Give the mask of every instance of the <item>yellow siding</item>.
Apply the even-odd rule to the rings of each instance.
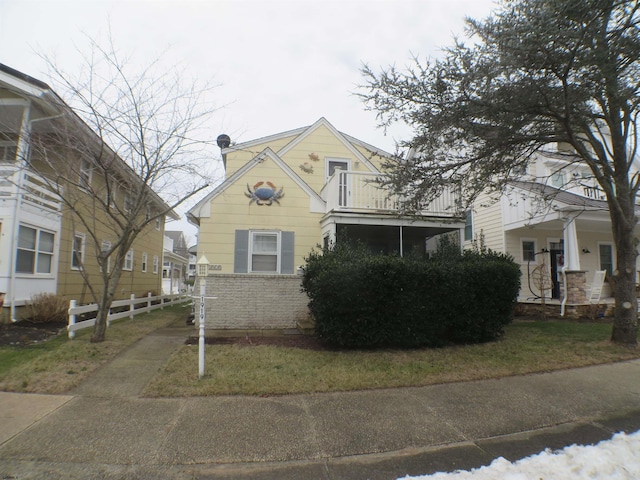
[[[202,221],[199,236],[199,255],[204,254],[211,264],[217,264],[223,267],[216,273],[232,273],[234,268],[235,231],[239,229],[258,229],[288,231],[295,231],[295,265],[304,264],[303,259],[320,241],[320,228],[319,221],[322,215],[309,212],[309,196],[288,176],[280,168],[274,161],[267,157],[263,163],[257,165],[211,202],[211,221]],[[269,181],[276,185],[277,189],[283,188],[284,195],[279,204],[265,205],[258,205],[246,196],[248,184],[251,189],[259,181],[265,182]]]

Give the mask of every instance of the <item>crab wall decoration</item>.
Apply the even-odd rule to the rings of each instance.
[[[250,203],[254,202],[258,205],[272,205],[274,202],[279,204],[279,200],[284,196],[283,188],[278,189],[273,183],[268,181],[266,182],[260,181],[253,186],[253,190],[247,183],[247,192],[244,193],[250,199]]]

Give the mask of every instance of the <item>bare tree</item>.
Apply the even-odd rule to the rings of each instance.
[[[209,185],[208,168],[203,162],[212,158],[209,142],[204,128],[215,109],[208,99],[212,86],[199,87],[197,82],[183,83],[183,73],[171,69],[165,71],[160,58],[137,71],[129,58],[121,57],[110,40],[105,48],[89,38],[89,54],[84,56],[82,69],[74,77],[63,71],[51,57],[43,56],[51,72],[53,85],[61,97],[58,107],[61,113],[48,132],[32,139],[32,156],[38,156],[41,173],[49,185],[61,198],[64,208],[64,217],[74,225],[79,225],[86,233],[87,251],[93,251],[99,268],[90,270],[79,257],[71,259],[81,272],[88,291],[99,307],[91,342],[100,342],[105,339],[107,314],[114,299],[134,241],[162,225],[166,216],[176,217],[175,209]]]

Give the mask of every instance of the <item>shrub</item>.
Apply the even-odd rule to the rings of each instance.
[[[43,293],[32,296],[30,301],[26,306],[29,317],[32,322],[37,323],[65,322],[67,319],[67,314],[69,307],[69,302],[63,297],[55,294],[47,293]]]
[[[316,334],[323,343],[333,346],[361,348],[442,346],[446,345],[484,342],[496,339],[503,334],[504,328],[512,319],[516,296],[519,289],[520,270],[510,257],[489,251],[440,256],[433,260],[376,255],[369,252],[363,247],[345,243],[338,243],[332,250],[311,253],[307,259],[302,283],[303,289],[310,297],[309,307],[316,321]]]

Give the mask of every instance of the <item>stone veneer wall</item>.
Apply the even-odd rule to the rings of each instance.
[[[231,329],[252,330],[284,330],[296,328],[297,322],[306,320],[309,316],[308,304],[309,299],[305,293],[301,292],[301,276],[297,275],[218,274],[205,277],[206,283],[206,296],[210,297],[214,296],[218,299],[207,299],[205,305],[205,324],[207,329],[227,330]],[[196,325],[199,317],[199,305],[200,285],[197,281],[195,290],[196,300]]]

